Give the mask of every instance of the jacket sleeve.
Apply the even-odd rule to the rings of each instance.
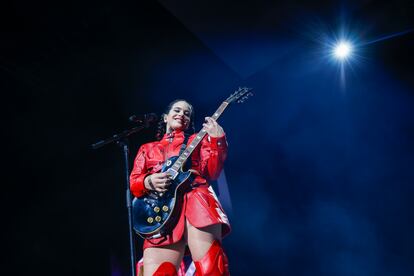
[[[131,192],[135,197],[139,197],[143,195],[148,191],[145,187],[144,182],[145,177],[150,174],[147,172],[146,159],[146,150],[144,145],[142,145],[139,150],[135,158],[133,167],[132,171],[130,175],[130,188]]]
[[[204,140],[203,138],[200,151],[201,175],[208,180],[216,180],[219,176],[224,164],[224,162],[227,156],[227,143],[225,135],[221,137],[213,137],[207,136]]]

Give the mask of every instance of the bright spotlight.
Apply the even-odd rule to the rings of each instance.
[[[343,42],[339,42],[334,48],[334,50],[333,52],[334,56],[339,59],[342,60],[346,59],[350,54],[352,52],[352,48],[350,44],[348,42],[342,41]]]

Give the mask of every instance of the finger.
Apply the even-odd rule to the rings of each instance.
[[[210,120],[206,120],[206,122],[204,124],[211,126],[214,126],[215,125],[215,121],[211,119]]]
[[[167,189],[163,187],[158,187],[157,186],[156,191],[160,192],[164,192],[168,190]]]
[[[159,180],[156,182],[156,186],[159,187],[165,187],[167,184],[168,186],[170,181],[167,179],[161,179],[163,180]]]
[[[152,183],[156,186],[162,183],[164,181],[161,179],[157,178],[153,178],[152,181]]]
[[[214,125],[217,124],[217,121],[211,117],[206,117],[210,123]]]
[[[167,178],[167,176],[165,175],[157,175],[156,178],[158,181],[165,181]]]
[[[208,124],[213,124],[213,120],[209,117],[205,117],[205,123]]]
[[[158,178],[159,182],[162,183],[166,181],[167,181],[168,178],[166,177],[162,177]]]
[[[152,183],[155,183],[153,184],[157,185],[163,182],[163,180],[157,177],[153,177],[152,179]]]
[[[169,186],[169,184],[168,180],[163,180],[159,182],[158,185],[160,187],[164,187]]]

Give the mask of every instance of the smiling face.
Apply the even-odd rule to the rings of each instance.
[[[166,124],[166,132],[168,133],[174,130],[186,130],[189,126],[190,125],[192,108],[190,104],[189,104],[185,101],[179,101],[175,103],[174,103],[168,113],[168,114],[164,115],[164,121]]]

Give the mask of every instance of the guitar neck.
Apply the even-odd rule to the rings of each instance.
[[[191,155],[194,150],[199,144],[207,133],[206,129],[203,127],[196,136],[193,140],[179,157],[173,165],[172,167],[175,171],[179,171],[182,166],[187,160]],[[214,113],[211,117],[215,120],[217,121],[218,119],[227,107],[230,104],[225,101],[224,101]]]

